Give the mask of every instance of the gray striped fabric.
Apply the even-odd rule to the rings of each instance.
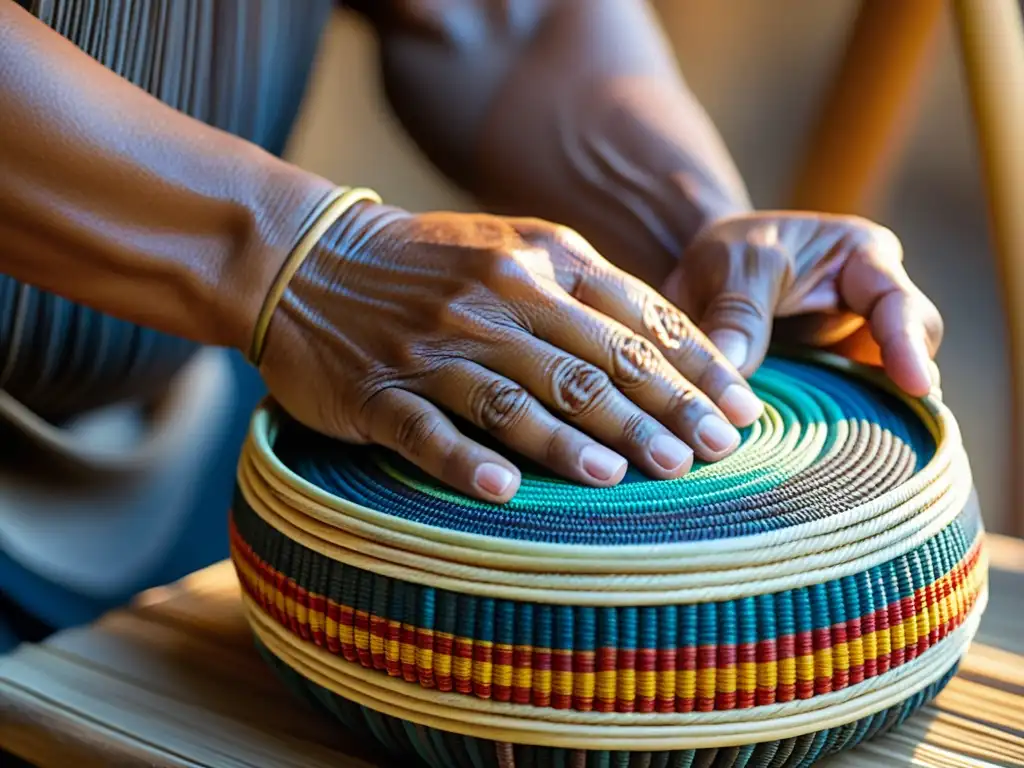
[[[299,106],[321,33],[332,6],[331,0],[25,0],[29,11],[98,61],[174,108],[277,153],[282,151]],[[38,414],[53,420],[116,401],[154,396],[194,352],[194,344],[118,320],[5,277],[0,277],[0,386]]]

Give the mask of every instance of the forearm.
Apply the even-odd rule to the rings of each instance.
[[[385,78],[392,103],[407,128],[443,170],[493,208],[503,212],[542,216],[580,229],[606,256],[651,282],[659,282],[671,268],[677,255],[708,220],[749,209],[748,195],[719,136],[679,74],[675,60],[647,4],[638,0],[537,0],[514,5],[494,0],[477,0],[471,13],[463,2],[424,0],[401,5],[420,9],[381,22]]]
[[[267,291],[309,214],[331,187],[326,181],[280,161],[249,144],[172,110],[107,70],[12,3],[0,4],[0,272],[127,320],[209,344],[244,346]]]

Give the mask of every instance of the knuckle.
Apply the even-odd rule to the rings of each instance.
[[[521,258],[516,252],[503,247],[487,249],[481,261],[481,272],[479,278],[481,283],[492,292],[501,295],[507,294],[510,289],[520,289],[524,286],[532,285],[535,280],[525,259]]]
[[[893,230],[871,221],[869,231],[870,244],[877,250],[879,258],[886,262],[901,263],[904,256],[902,242]]]
[[[645,301],[643,311],[643,323],[646,330],[653,335],[664,348],[671,350],[677,350],[686,345],[694,337],[694,330],[691,322],[681,311],[664,301],[656,297],[648,297]]]
[[[638,448],[647,447],[655,431],[654,423],[650,418],[641,413],[636,413],[628,416],[622,426],[622,439],[624,444]]]
[[[668,412],[674,415],[681,423],[694,425],[710,410],[706,401],[696,389],[691,387],[685,387],[677,390],[670,399]]]
[[[614,340],[612,346],[612,361],[615,380],[618,385],[628,387],[642,384],[649,381],[659,368],[659,353],[654,344],[644,337],[633,335],[617,335]]]
[[[553,257],[565,268],[585,273],[595,272],[603,261],[583,235],[568,226],[557,224],[546,223],[539,240],[549,254]]]
[[[578,232],[574,229],[570,227],[562,225],[555,225],[553,229],[552,236],[553,242],[565,249],[576,253],[585,258],[590,256],[591,248],[589,242]]]
[[[552,377],[553,399],[557,408],[564,414],[577,417],[593,412],[609,394],[612,385],[608,375],[594,366],[579,360],[570,358],[563,361],[556,367]]]
[[[416,410],[404,414],[397,420],[395,438],[397,444],[412,457],[418,457],[423,456],[433,443],[436,435],[441,425],[435,415],[428,411]]]
[[[562,466],[569,462],[574,454],[574,431],[568,425],[560,424],[548,433],[543,453],[548,466]]]
[[[388,361],[396,371],[411,371],[419,368],[423,351],[420,345],[407,337],[391,339],[389,356]]]
[[[749,295],[738,291],[727,291],[718,295],[709,309],[709,314],[713,314],[717,323],[727,327],[731,326],[736,330],[745,330],[750,323],[762,323],[769,319],[768,313],[762,305]]]
[[[503,381],[495,381],[475,390],[473,397],[473,410],[478,424],[486,430],[498,432],[508,431],[514,428],[526,414],[530,404],[530,397],[526,391],[518,385]]]
[[[506,332],[524,327],[524,323],[511,306],[475,295],[458,297],[442,303],[431,313],[424,313],[421,317],[422,324],[417,328],[423,338],[419,344],[403,339],[395,339],[396,358],[408,364],[415,364],[423,357],[439,348],[444,348],[454,343],[492,343]]]
[[[457,299],[441,303],[431,317],[431,330],[438,334],[450,334],[454,331],[461,334],[480,325],[481,319],[476,307],[470,302]]]

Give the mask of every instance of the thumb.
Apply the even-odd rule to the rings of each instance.
[[[767,281],[754,280],[741,285],[727,286],[721,291],[711,296],[701,317],[700,327],[733,366],[745,377],[754,373],[764,360],[770,343],[776,291]]]

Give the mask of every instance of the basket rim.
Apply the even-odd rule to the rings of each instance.
[[[659,594],[663,602],[667,586],[734,590],[741,580],[749,586],[768,573],[805,582],[809,571],[817,579],[824,569],[830,569],[829,578],[863,569],[916,546],[956,518],[973,499],[971,473],[955,418],[935,395],[916,400],[902,394],[877,371],[827,353],[812,352],[796,355],[868,379],[899,397],[912,408],[936,437],[936,451],[927,464],[906,483],[839,514],[773,531],[731,538],[635,545],[586,545],[525,541],[452,530],[407,520],[333,496],[296,474],[277,457],[273,450],[280,419],[279,407],[269,399],[254,413],[235,477],[243,498],[261,518],[288,536],[331,558],[348,562],[354,557],[405,571],[399,578],[421,582],[440,576],[467,582],[459,574],[500,586],[528,585],[539,574],[546,574],[575,592],[570,583],[581,575],[600,577],[586,587],[624,594]],[[754,594],[792,587],[775,581],[769,589],[757,588]],[[647,588],[635,590],[639,579],[647,579]]]

